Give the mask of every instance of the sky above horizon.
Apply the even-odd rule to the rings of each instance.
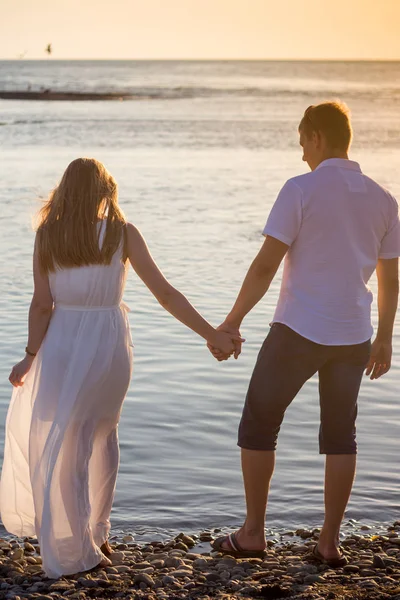
[[[400,60],[400,0],[306,0],[295,0],[165,0],[0,0],[0,60],[22,57],[34,59],[46,57],[45,49],[47,44],[52,43],[53,59],[119,59],[377,59]]]

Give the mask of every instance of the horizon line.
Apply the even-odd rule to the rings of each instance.
[[[49,62],[64,61],[124,61],[147,62],[400,62],[400,58],[353,58],[349,57],[345,58],[314,58],[224,58],[128,58],[124,57],[118,58],[96,58],[90,57],[70,58],[66,57],[62,58],[51,57],[43,58],[26,57],[22,58],[17,57],[9,58],[0,57],[0,61],[26,62],[37,61]]]

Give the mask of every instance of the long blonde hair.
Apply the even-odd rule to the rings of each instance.
[[[110,264],[112,257],[125,237],[124,233],[126,220],[118,204],[117,183],[101,162],[91,158],[78,158],[70,163],[64,173],[60,183],[51,193],[39,213],[36,243],[40,268],[44,272],[53,271],[57,268],[64,268],[95,264]],[[99,231],[98,222],[106,217],[106,227],[103,244],[99,247]]]

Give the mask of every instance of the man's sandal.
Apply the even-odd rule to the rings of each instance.
[[[263,558],[267,555],[265,550],[246,550],[241,547],[237,540],[236,534],[233,533],[226,536],[222,536],[209,543],[214,550],[222,554],[228,555],[237,558]],[[223,543],[224,544],[229,547],[223,547]]]
[[[348,564],[348,559],[344,556],[342,548],[340,547],[341,556],[339,558],[327,559],[322,555],[318,549],[318,544],[315,544],[312,550],[311,557],[320,563],[328,566],[333,569],[340,568]]]

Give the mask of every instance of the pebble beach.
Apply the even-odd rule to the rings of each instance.
[[[112,566],[64,577],[57,580],[48,579],[42,570],[40,551],[37,539],[0,539],[0,599],[17,600],[28,598],[39,600],[57,600],[63,598],[75,600],[120,598],[124,600],[142,599],[151,600],[168,600],[184,598],[203,600],[214,598],[227,600],[235,598],[264,598],[269,599],[290,598],[300,600],[362,600],[367,599],[400,600],[400,521],[396,521],[380,534],[372,534],[368,525],[348,535],[341,543],[349,563],[342,568],[333,570],[323,564],[316,563],[311,554],[311,549],[318,539],[319,529],[287,531],[277,540],[269,540],[265,559],[239,559],[214,552],[208,543],[220,534],[220,530],[204,531],[197,535],[181,534],[170,540],[139,544],[131,534],[111,537],[112,552]],[[208,551],[198,551],[199,547],[208,547]]]

